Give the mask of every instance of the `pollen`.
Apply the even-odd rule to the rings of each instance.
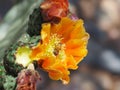
[[[48,56],[52,57],[50,56],[55,57],[63,58],[65,53],[64,54],[64,49],[65,45],[61,43],[61,40],[64,39],[59,36],[60,35],[55,34],[52,34],[50,38],[48,43],[46,44],[46,48],[45,53],[46,51],[45,55]]]

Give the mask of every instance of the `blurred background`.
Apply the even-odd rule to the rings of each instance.
[[[53,81],[49,79],[48,75],[40,70],[39,71],[41,75],[42,79],[37,86],[39,90],[120,90],[120,0],[69,0],[70,4],[70,11],[75,14],[80,18],[84,20],[84,24],[87,31],[90,35],[91,37],[88,44],[88,48],[89,52],[87,57],[79,64],[79,68],[75,71],[71,71],[71,81],[69,85],[62,85],[61,82],[57,81]],[[4,42],[4,48],[6,48],[6,44],[10,42],[11,38],[7,39],[9,28],[9,23],[7,22],[14,23],[14,19],[23,18],[19,15],[22,15],[28,10],[30,6],[33,2],[36,3],[42,0],[0,0],[0,41],[1,46]],[[11,9],[12,9],[12,16],[10,13],[6,13]],[[13,37],[12,36],[16,36],[16,33],[9,37]],[[25,16],[28,18],[29,14]],[[13,6],[17,6],[15,7],[13,9]],[[17,5],[18,6],[20,7],[18,9]],[[24,7],[21,6],[23,5]],[[14,16],[19,16],[17,17]],[[15,43],[15,38],[14,41]]]

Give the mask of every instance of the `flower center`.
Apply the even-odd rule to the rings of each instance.
[[[49,42],[46,44],[46,48],[45,53],[46,55],[52,57],[50,56],[54,57],[58,57],[60,59],[65,59],[66,55],[65,57],[65,50],[64,52],[65,46],[65,44],[61,43],[62,39],[63,38],[59,38],[61,37],[56,34],[52,34],[54,35],[51,35]]]

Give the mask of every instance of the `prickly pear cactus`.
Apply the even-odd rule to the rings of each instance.
[[[34,15],[40,15],[39,10],[41,9],[34,10],[34,8],[39,7],[39,3],[43,0],[21,0],[21,3],[20,3],[16,5],[9,11],[5,17],[3,22],[0,25],[0,31],[4,31],[6,32],[4,35],[4,32],[0,32],[0,58],[3,58],[4,56],[4,61],[0,60],[0,90],[15,90],[15,88],[16,78],[13,77],[16,77],[18,72],[20,72],[23,68],[27,68],[20,64],[16,63],[16,54],[19,47],[26,47],[31,48],[37,44],[39,42],[40,36],[37,37],[38,33],[41,33],[39,32],[38,32],[40,29],[42,27],[37,25],[41,25],[41,22],[42,21],[40,17]],[[21,36],[21,35],[25,33],[27,29],[30,30],[31,26],[33,28],[31,30],[36,27],[37,29],[34,30],[39,30],[35,32],[35,34],[32,31],[33,34],[30,33],[30,37],[31,36],[36,35],[33,37],[31,37],[26,40],[23,38],[16,43],[16,42]],[[30,19],[31,21],[28,27],[28,18],[29,16],[32,12],[34,13],[35,12],[38,13],[38,14],[31,15]],[[35,22],[36,20],[40,21],[40,22]],[[28,48],[26,52],[29,52],[29,50]],[[32,62],[35,64],[36,64],[36,62]],[[34,18],[34,19],[31,18],[35,17]],[[12,46],[9,45],[13,44],[12,45]],[[24,50],[23,48],[22,52]],[[32,26],[30,25],[34,25]],[[29,29],[27,28],[29,27]],[[3,28],[4,27],[6,28]],[[37,32],[37,35],[36,33]],[[3,36],[5,37],[2,37]],[[20,50],[21,52],[21,49]]]
[[[35,46],[39,41],[40,40],[40,36],[34,36],[30,38],[29,39],[28,41],[24,41],[25,39],[22,40],[21,38],[20,41],[19,41],[10,47],[6,52],[4,58],[4,66],[7,73],[8,74],[16,77],[21,70],[26,68],[27,67],[30,62],[31,64],[31,61],[29,57],[30,51],[31,53],[31,48]],[[26,59],[25,61],[23,60]]]

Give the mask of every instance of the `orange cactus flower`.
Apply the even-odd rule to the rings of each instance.
[[[49,73],[49,77],[54,80],[62,80],[64,84],[70,83],[69,82],[69,73],[70,75],[69,69],[73,69],[74,70],[78,68],[77,64],[86,56],[88,51],[86,49],[89,37],[89,36],[88,32],[87,34],[83,25],[83,21],[82,20],[78,20],[74,21],[69,18],[66,17],[61,19],[60,23],[56,24],[54,24],[46,23],[42,24],[41,37],[41,41],[37,46],[32,49],[32,52],[30,56],[32,60],[38,60],[38,63],[40,67]]]
[[[40,7],[42,10],[42,14],[44,21],[48,21],[52,20],[56,19],[54,20],[59,19],[63,17],[67,16],[68,12],[68,0],[46,0],[42,3],[41,3]]]

